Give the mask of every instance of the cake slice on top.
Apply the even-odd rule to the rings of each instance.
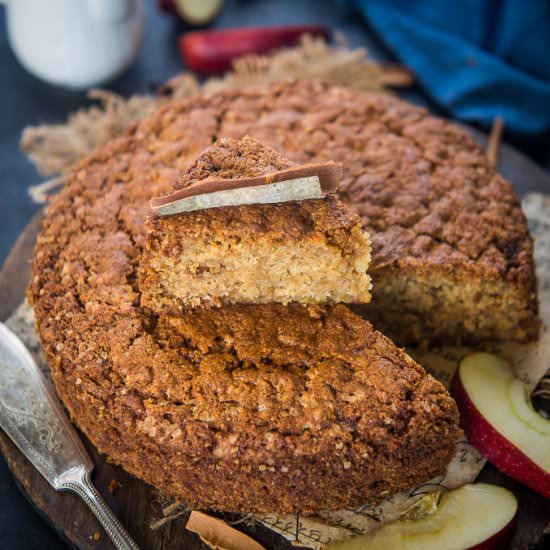
[[[158,213],[147,220],[148,235],[140,266],[140,287],[142,291],[142,306],[156,310],[165,306],[176,308],[204,305],[280,303],[367,303],[370,299],[370,278],[366,273],[370,258],[370,246],[367,235],[362,231],[360,218],[330,192],[336,191],[342,167],[335,163],[297,165],[258,141],[246,137],[240,140],[221,139],[204,151],[176,184],[172,194],[152,200],[151,207]]]

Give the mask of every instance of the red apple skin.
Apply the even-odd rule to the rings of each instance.
[[[215,74],[222,73],[231,68],[231,63],[234,58],[248,54],[264,54],[283,46],[295,45],[303,34],[308,34],[328,38],[329,34],[327,27],[316,25],[294,25],[296,26],[258,27],[187,32],[179,39],[179,49],[185,63],[191,70],[204,74]]]
[[[488,539],[476,545],[469,548],[468,550],[499,550],[507,547],[515,534],[517,522],[517,512],[507,525],[497,533],[496,533]]]
[[[461,424],[470,442],[496,467],[503,473],[544,496],[550,499],[550,473],[548,473],[530,459],[518,448],[497,431],[481,414],[469,397],[461,381],[459,368],[453,377],[451,384],[451,393],[457,403],[461,416]]]

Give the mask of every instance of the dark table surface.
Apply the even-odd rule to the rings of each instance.
[[[0,7],[0,261],[1,265],[18,235],[38,209],[27,194],[27,188],[44,180],[19,151],[18,143],[21,131],[25,126],[63,121],[73,110],[88,104],[85,94],[54,88],[34,78],[18,64],[8,44],[5,27],[5,9]],[[218,27],[299,23],[321,23],[343,31],[351,46],[366,46],[373,57],[380,59],[392,58],[357,14],[352,12],[336,1],[310,0],[227,0],[224,8],[214,25]],[[123,75],[107,87],[123,95],[148,92],[153,85],[162,82],[184,68],[176,48],[176,38],[184,29],[174,20],[156,13],[153,0],[146,0],[148,16],[146,41],[136,63]],[[46,549],[63,548],[64,544],[41,520],[19,492],[4,461],[0,458],[0,548],[21,549]],[[514,139],[514,143],[540,163],[548,166],[550,148],[547,140],[529,141]],[[426,105],[438,114],[444,114],[428,101],[421,90],[414,89],[400,95],[413,102]]]

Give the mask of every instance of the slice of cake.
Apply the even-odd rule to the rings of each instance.
[[[147,221],[148,233],[140,271],[141,305],[153,309],[168,306],[177,307],[239,303],[367,303],[370,299],[370,279],[366,272],[370,259],[370,246],[359,217],[334,196],[326,193],[336,190],[342,166],[332,163],[296,165],[259,142],[247,137],[241,140],[222,139],[206,150],[180,179],[173,193],[152,201],[152,208],[161,214],[152,217]]]

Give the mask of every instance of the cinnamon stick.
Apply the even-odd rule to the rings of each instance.
[[[265,550],[265,548],[248,536],[218,519],[198,511],[192,511],[186,526],[187,530],[198,534],[202,541],[211,548],[218,550]]]
[[[502,140],[502,136],[504,125],[504,120],[500,117],[496,117],[493,123],[491,131],[488,142],[486,154],[487,158],[489,162],[492,166],[496,167],[498,163],[498,159],[500,144]]]

